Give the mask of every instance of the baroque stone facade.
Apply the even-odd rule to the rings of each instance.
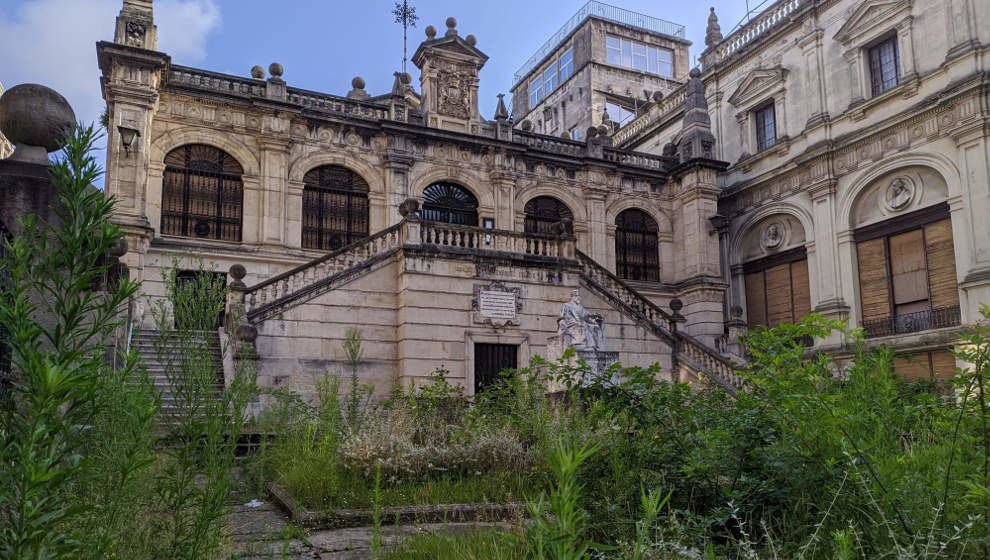
[[[716,145],[715,157],[731,164],[717,179],[725,277],[730,285],[726,307],[739,306],[750,325],[768,321],[774,301],[759,302],[755,275],[789,261],[807,269],[805,286],[791,279],[791,294],[806,300],[808,309],[864,327],[870,340],[922,355],[950,348],[959,327],[980,320],[979,305],[990,301],[990,192],[988,188],[988,90],[986,56],[990,38],[990,6],[977,0],[782,0],[724,39],[712,13],[702,71]],[[656,153],[679,149],[681,105],[655,107],[612,136],[617,146]],[[936,232],[944,230],[950,251],[939,253],[934,247]],[[818,347],[843,352],[840,339],[819,342]],[[907,253],[925,258],[908,265]],[[945,282],[951,282],[945,298],[939,295]]]
[[[151,3],[124,2],[115,41],[97,44],[109,119],[106,192],[118,198],[115,219],[128,232],[130,252],[123,258],[149,298],[165,296],[162,272],[177,263],[181,269],[194,269],[198,258],[227,277],[232,293],[228,318],[239,307],[245,311],[244,323],[223,326],[256,351],[262,384],[313,393],[313,374],[338,371],[345,362],[342,345],[347,329],[357,325],[363,331],[365,355],[359,374],[384,394],[395,383],[411,384],[438,369],[471,392],[504,366],[524,365],[532,355],[545,354],[561,304],[579,289],[590,312],[603,317],[611,350],[627,365],[660,364],[665,376],[697,381],[702,375],[731,386],[727,360],[715,347],[722,333],[717,237],[708,233],[707,216],[716,209],[715,172],[724,164],[612,149],[604,133],[578,142],[513,128],[501,96],[493,101],[495,120],[480,117],[477,74],[487,60],[473,35],[461,36],[452,17],[441,37],[432,25],[411,59],[421,72],[417,91],[410,76],[396,72],[392,91],[373,96],[358,76],[346,96],[323,94],[290,87],[281,64],[253,68],[248,78],[177,66],[151,42],[137,49],[123,30],[132,19],[154,30]],[[679,327],[667,304],[678,297],[687,321]]]

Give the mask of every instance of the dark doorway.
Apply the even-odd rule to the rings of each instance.
[[[476,394],[499,379],[499,373],[503,370],[518,367],[517,355],[519,346],[508,344],[496,344],[474,343],[475,355],[475,365],[474,369],[475,377],[474,389]]]
[[[461,225],[478,226],[478,201],[472,193],[460,186],[452,183],[438,182],[430,185],[424,190],[423,197],[424,201],[421,216],[423,220]]]

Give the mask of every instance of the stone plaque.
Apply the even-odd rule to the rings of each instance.
[[[517,287],[508,287],[501,282],[495,282],[485,285],[475,284],[474,289],[474,296],[472,301],[473,319],[474,323],[487,324],[500,328],[509,325],[520,325],[519,314],[522,306],[521,295],[521,289]]]
[[[478,307],[479,313],[482,317],[490,319],[507,320],[512,320],[516,319],[517,305],[515,292],[487,290],[480,290],[478,298]]]

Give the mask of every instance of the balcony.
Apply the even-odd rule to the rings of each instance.
[[[863,326],[866,337],[870,338],[919,332],[927,330],[953,327],[961,324],[960,306],[951,307],[929,310],[906,314],[868,321],[864,321]]]

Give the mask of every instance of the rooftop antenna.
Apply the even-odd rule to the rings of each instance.
[[[403,27],[403,55],[402,70],[405,74],[407,63],[407,32],[409,27],[415,27],[418,17],[413,6],[409,5],[408,0],[404,0],[401,2],[395,2],[394,8],[392,13],[395,17],[395,23],[400,23]]]

